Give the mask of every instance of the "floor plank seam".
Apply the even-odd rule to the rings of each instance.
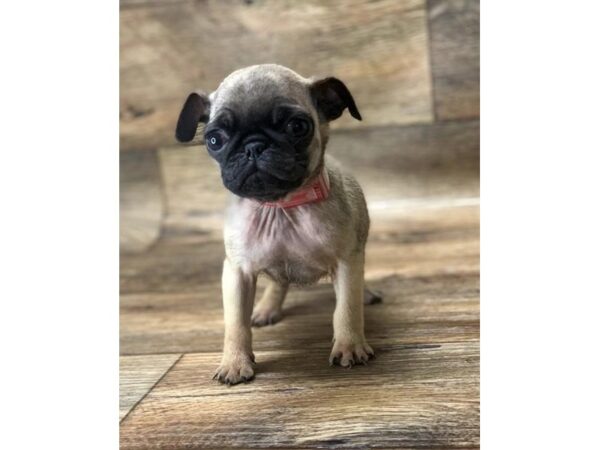
[[[154,389],[166,376],[175,366],[182,358],[186,353],[181,353],[179,357],[159,378],[138,401],[134,403],[134,404],[130,409],[123,417],[120,421],[121,426],[129,416],[146,397],[147,397],[149,393],[153,391]],[[130,355],[133,356],[135,355]]]
[[[402,349],[433,349],[438,348],[443,345],[454,344],[458,344],[479,342],[480,338],[473,338],[471,339],[444,341],[439,341],[435,343],[418,343],[394,344],[402,347]],[[163,352],[141,353],[125,353],[118,355],[123,357],[130,356],[168,355],[178,354],[185,355],[197,355],[214,354],[219,355],[222,353],[220,349],[215,351],[195,351],[175,352]],[[255,351],[265,353],[287,351],[304,350],[304,347],[290,347],[288,348],[281,348],[261,350],[257,348]],[[480,322],[474,321],[468,323],[477,324]],[[324,345],[320,350],[325,349]],[[182,358],[180,357],[174,364]]]

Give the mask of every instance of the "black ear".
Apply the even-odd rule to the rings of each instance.
[[[210,107],[210,102],[207,95],[201,92],[194,92],[189,95],[184,104],[179,116],[176,129],[176,139],[180,142],[189,142],[194,138],[199,122],[208,122]]]
[[[342,81],[333,77],[328,77],[314,82],[311,87],[311,92],[317,109],[324,117],[328,121],[335,120],[341,116],[346,107],[352,116],[358,120],[362,120],[361,116],[350,92]]]

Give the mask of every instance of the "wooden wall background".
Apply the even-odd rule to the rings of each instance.
[[[478,196],[479,141],[479,2],[475,0],[334,0],[330,1],[256,0],[121,0],[120,57],[120,113],[122,249],[132,252],[146,248],[171,224],[182,226],[208,225],[224,204],[225,192],[218,188],[218,175],[201,147],[176,146],[173,135],[178,112],[188,92],[194,89],[214,90],[225,75],[242,66],[275,61],[306,75],[336,75],[348,84],[365,119],[360,123],[346,116],[335,122],[329,151],[356,171],[370,201],[427,196]],[[388,176],[385,183],[380,183],[382,171]],[[215,196],[201,195],[209,188]]]

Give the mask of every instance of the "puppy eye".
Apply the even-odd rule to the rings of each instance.
[[[298,138],[306,135],[310,130],[310,124],[305,120],[295,118],[297,119],[291,119],[286,125],[286,132],[291,136]]]
[[[222,132],[218,131],[212,131],[205,136],[205,142],[210,151],[218,151],[224,146],[227,141],[227,137]]]

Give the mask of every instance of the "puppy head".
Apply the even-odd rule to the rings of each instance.
[[[176,137],[180,142],[189,142],[194,138],[199,123],[204,122],[204,141],[209,153],[220,165],[222,179],[225,187],[238,196],[265,201],[277,200],[301,186],[321,169],[328,132],[328,122],[339,118],[346,107],[354,118],[361,120],[361,116],[349,91],[341,81],[333,77],[316,80],[307,79],[284,67],[272,64],[248,67],[234,72],[223,81],[216,91],[209,95],[199,92],[190,94],[183,107],[177,124]]]

